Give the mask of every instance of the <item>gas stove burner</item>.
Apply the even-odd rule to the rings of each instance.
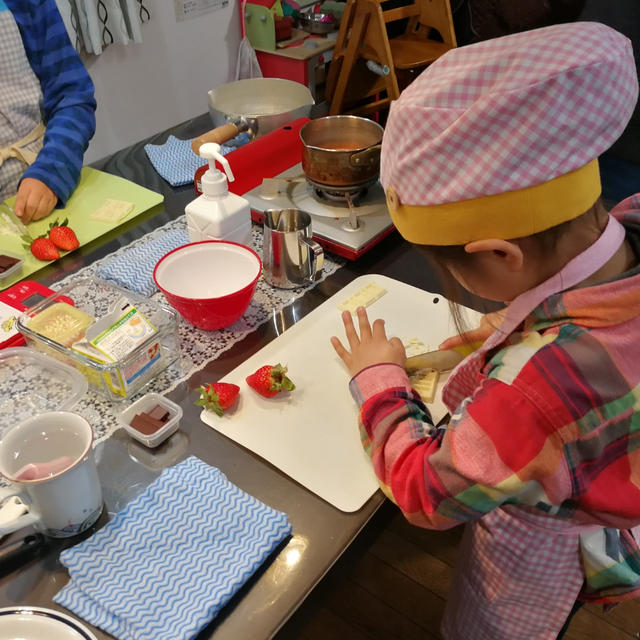
[[[266,179],[251,190],[242,194],[250,203],[253,219],[257,222],[263,222],[260,218],[269,209],[296,208],[311,214],[314,238],[328,250],[353,260],[366,251],[394,229],[387,209],[384,191],[377,179],[369,183],[344,187],[334,187],[309,181],[299,163],[271,179]]]
[[[367,187],[342,191],[331,190],[324,188],[323,189],[313,186],[313,195],[320,201],[328,202],[333,205],[344,206],[349,206],[349,201],[351,201],[352,205],[357,206],[359,201],[365,198],[368,190]]]
[[[307,183],[313,187],[314,192],[321,198],[328,200],[345,201],[345,194],[349,194],[353,197],[365,197],[368,188],[377,183],[377,178],[361,184],[336,186],[316,182],[306,177]]]
[[[345,230],[350,232],[358,230],[362,228],[362,224],[358,219],[358,207],[359,201],[364,200],[368,190],[368,185],[359,185],[356,187],[331,187],[319,186],[315,183],[307,178],[307,180],[311,187],[313,195],[319,202],[334,206],[340,206],[348,209],[348,218],[345,222],[341,223],[341,227]]]

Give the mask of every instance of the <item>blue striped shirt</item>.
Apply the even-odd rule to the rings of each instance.
[[[43,120],[46,126],[43,147],[34,163],[25,170],[23,177],[37,178],[51,188],[58,197],[60,206],[64,206],[77,185],[81,171],[84,153],[95,130],[95,109],[94,86],[81,60],[72,46],[54,0],[3,0],[7,7],[12,13],[21,34],[26,54],[30,64],[41,85],[43,94]]]

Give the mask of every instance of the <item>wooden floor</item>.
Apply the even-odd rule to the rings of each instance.
[[[436,640],[440,638],[439,629],[462,531],[461,527],[447,532],[434,532],[413,527],[405,521],[394,506],[387,502],[361,536],[277,636],[277,640],[363,640],[367,639]],[[565,637],[566,640],[627,640],[640,638],[640,599],[620,605],[608,614],[603,614],[600,607],[589,605],[577,613]]]

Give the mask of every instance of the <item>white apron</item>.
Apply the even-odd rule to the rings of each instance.
[[[554,640],[565,622],[580,592],[584,579],[581,555],[581,537],[602,531],[602,527],[576,524],[566,520],[545,515],[537,509],[508,505],[492,511],[479,520],[467,525],[442,625],[442,634],[446,640]],[[485,342],[482,347],[462,361],[451,374],[443,390],[443,400],[452,413],[475,389],[488,352],[502,344],[537,306],[552,295],[571,288],[597,271],[615,254],[625,238],[625,228],[611,215],[606,229],[593,245],[572,260],[557,274],[537,287],[520,295],[509,305],[503,322]]]
[[[18,27],[10,10],[0,10],[0,202],[16,193],[19,182],[26,167],[33,162],[42,146],[45,128],[41,114],[42,92],[40,84],[29,63]]]

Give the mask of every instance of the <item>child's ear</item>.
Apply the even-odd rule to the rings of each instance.
[[[486,253],[484,257],[499,261],[506,266],[509,271],[519,271],[523,268],[524,258],[522,250],[518,244],[509,241],[498,239],[484,239],[471,242],[465,245],[465,252],[470,254],[479,253]]]

